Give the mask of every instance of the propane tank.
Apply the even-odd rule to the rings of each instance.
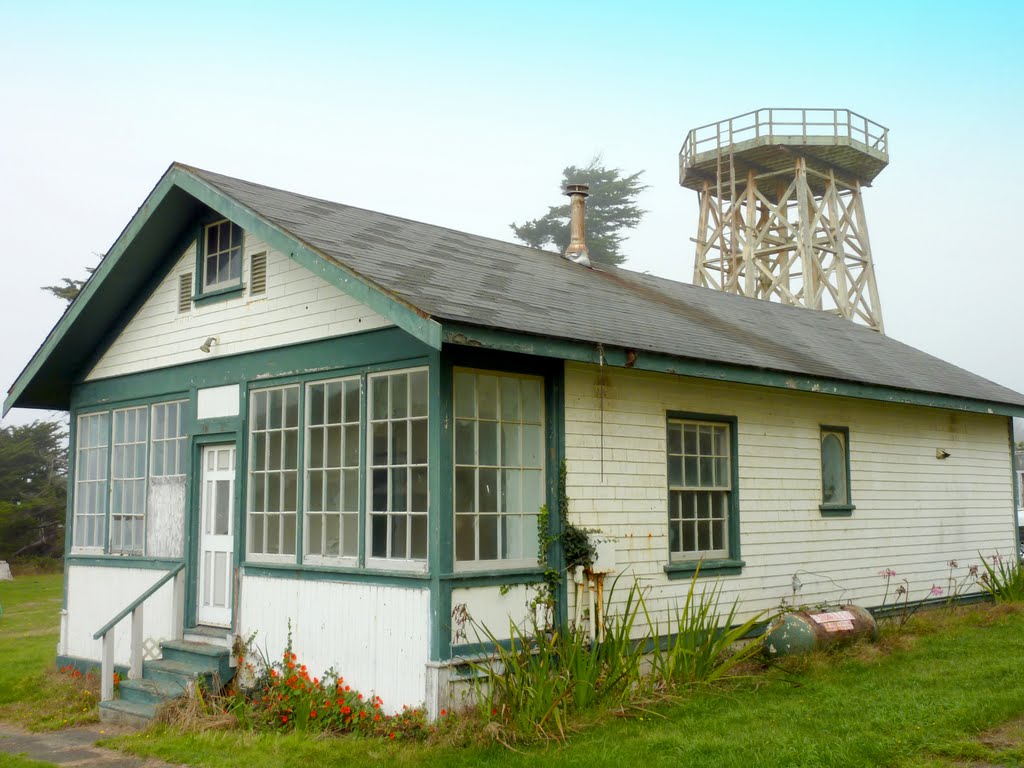
[[[844,605],[833,609],[818,611],[796,611],[781,615],[770,625],[763,637],[764,652],[771,658],[800,654],[842,645],[863,638],[877,639],[877,626],[873,617],[866,609],[851,605]]]

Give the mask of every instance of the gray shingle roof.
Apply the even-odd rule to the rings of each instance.
[[[562,339],[582,341],[719,363],[1023,406],[1023,395],[892,339],[833,315],[733,295],[618,268],[583,268],[552,253],[283,191],[202,170],[186,169],[315,249],[438,319]]]

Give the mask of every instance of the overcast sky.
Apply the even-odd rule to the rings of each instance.
[[[458,3],[161,3],[0,3],[0,218],[7,243],[0,320],[6,344],[0,360],[0,380],[9,388],[63,311],[63,303],[38,289],[65,276],[79,276],[107,250],[170,163],[178,161],[307,194],[507,240],[510,222],[536,217],[558,201],[561,169],[601,154],[607,164],[631,172],[643,169],[650,188],[639,201],[649,213],[627,244],[628,266],[688,282],[692,274],[697,195],[677,185],[677,151],[688,129],[763,106],[850,107],[890,129],[890,164],[864,196],[887,334],[1009,387],[1024,392],[1023,273],[1019,182],[1024,175],[1020,138],[1024,122],[1024,2],[791,3],[576,2]],[[22,423],[45,413],[13,411],[3,423]]]

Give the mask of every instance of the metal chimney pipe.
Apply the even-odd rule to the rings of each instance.
[[[570,243],[565,250],[564,257],[576,263],[587,267],[591,265],[585,239],[585,200],[589,193],[589,186],[585,184],[568,184],[563,193],[570,197]]]

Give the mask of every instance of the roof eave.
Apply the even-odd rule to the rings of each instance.
[[[592,341],[541,336],[463,323],[444,321],[444,339],[446,343],[609,366],[789,390],[959,411],[1018,417],[1024,417],[1024,404],[990,401],[916,390],[910,390],[852,381],[827,378],[684,357],[607,345]]]

